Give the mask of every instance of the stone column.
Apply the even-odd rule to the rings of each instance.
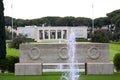
[[[50,32],[50,40],[51,38],[52,35],[51,34],[51,29]]]
[[[66,29],[66,39],[68,39],[68,31]]]
[[[50,30],[48,30],[48,38],[50,41]]]
[[[37,42],[40,41],[40,32],[38,28],[37,33]]]
[[[45,38],[45,31],[43,29],[43,41]]]
[[[63,30],[61,30],[61,39],[63,39]]]
[[[57,31],[58,30],[55,31],[56,35],[56,41],[58,39],[57,36],[58,36]]]

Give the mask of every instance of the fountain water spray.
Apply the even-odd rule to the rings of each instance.
[[[68,57],[69,55],[68,61],[69,65],[68,69],[69,71],[63,74],[61,78],[61,80],[78,80],[79,76],[79,72],[78,71],[77,72],[78,68],[77,64],[74,64],[78,62],[75,60],[75,53],[76,49],[75,40],[75,35],[73,31],[71,31],[71,33],[69,37],[68,46]]]

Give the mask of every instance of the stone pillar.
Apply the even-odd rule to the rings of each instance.
[[[37,42],[40,41],[40,33],[38,28],[37,33]]]
[[[48,30],[48,38],[50,41],[50,30]]]
[[[43,41],[45,38],[45,31],[43,29]]]
[[[40,63],[19,63],[15,64],[15,75],[42,75],[42,64]]]
[[[113,74],[114,72],[114,68],[113,63],[107,62],[109,63],[87,63],[86,68],[87,69],[86,72],[88,75],[91,74]]]
[[[61,39],[63,39],[63,30],[61,30]]]
[[[66,30],[66,40],[68,40],[68,30]]]
[[[58,36],[57,31],[58,30],[55,31],[56,35],[56,41],[58,39],[57,36]]]
[[[50,39],[52,39],[51,30],[50,31]]]

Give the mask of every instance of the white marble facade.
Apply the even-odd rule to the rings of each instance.
[[[87,36],[87,27],[83,26],[75,27],[59,26],[60,27],[56,26],[51,26],[43,27],[39,26],[41,27],[31,26],[27,26],[25,27],[18,27],[17,30],[17,35],[21,34],[26,35],[27,35],[28,38],[30,38],[34,39],[38,42],[42,40],[59,40],[59,39],[63,40],[67,40],[69,35],[71,31],[71,30],[75,32],[76,38],[85,38],[86,40]]]

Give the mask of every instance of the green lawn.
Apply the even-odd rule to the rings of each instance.
[[[116,53],[120,53],[120,42],[119,44],[115,43],[116,44],[110,43],[110,60],[113,61],[113,58]]]
[[[10,55],[15,56],[19,56],[19,50],[17,49],[12,48],[8,48],[6,49],[7,55],[7,56],[9,55],[12,56]]]
[[[82,76],[81,74],[82,80],[120,80],[120,73],[115,73],[112,75],[86,75],[88,76],[84,75]]]
[[[12,73],[10,73],[0,74],[0,80],[60,80],[60,78],[62,74],[63,73],[57,72],[44,72],[42,76],[16,76]],[[112,75],[88,75],[80,74],[80,79],[78,80],[120,80],[120,73],[115,73]]]

